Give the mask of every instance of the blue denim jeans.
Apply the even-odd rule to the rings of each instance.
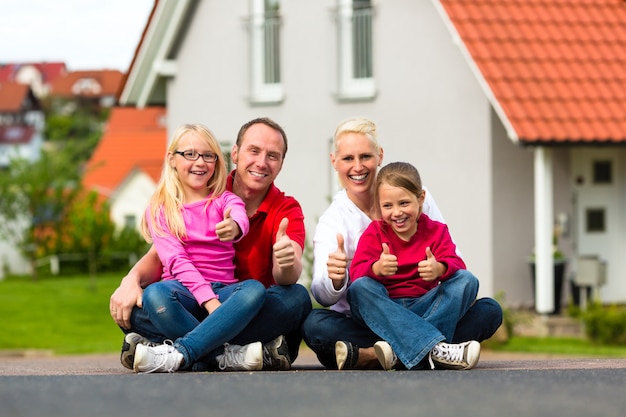
[[[311,310],[311,302],[307,290],[299,284],[288,286],[273,286],[266,290],[257,280],[248,280],[229,285],[214,284],[213,289],[223,304],[208,318],[206,310],[199,306],[187,289],[181,285],[173,285],[173,289],[161,288],[163,283],[177,282],[172,280],[154,283],[147,287],[143,296],[143,308],[134,307],[131,317],[131,331],[138,333],[155,342],[162,342],[167,339],[174,340],[176,348],[179,337],[184,338],[199,327],[194,337],[188,340],[202,343],[201,338],[211,339],[202,350],[203,354],[185,357],[185,368],[199,371],[213,369],[215,364],[215,356],[223,352],[223,343],[228,342],[234,344],[243,345],[258,341],[266,343],[281,335],[286,337],[292,362],[297,356],[301,340],[300,331],[301,323]],[[222,321],[215,324],[225,326],[219,329],[222,335],[218,344],[214,334],[201,333],[211,327],[201,327],[206,319],[214,317],[221,311]],[[175,307],[169,309],[174,310],[165,321],[156,313],[161,303],[150,301],[153,293],[162,293],[162,297]],[[256,300],[258,296],[263,300],[250,317],[245,311],[247,294]],[[228,305],[229,309],[224,309],[229,299],[233,301]],[[245,316],[244,321],[237,318]],[[238,303],[245,304],[238,307]]]
[[[361,323],[342,313],[327,309],[313,309],[302,325],[302,335],[305,342],[316,355],[321,364],[328,369],[337,369],[335,353],[335,343],[339,340],[348,342],[357,348],[369,348],[382,339],[366,326]],[[458,343],[470,340],[475,340],[481,342],[493,336],[502,323],[502,310],[500,305],[494,300],[490,298],[479,298],[470,308],[457,324],[452,343]]]
[[[134,308],[131,318],[132,326],[134,331],[154,341],[161,342],[166,339],[172,340],[176,349],[182,353],[184,360],[183,369],[191,368],[193,364],[205,357],[241,332],[263,307],[266,295],[264,286],[258,281],[250,280],[228,285],[220,283],[213,283],[212,288],[222,304],[210,315],[197,302],[189,290],[177,280],[167,280],[152,284],[145,289],[143,296],[143,309]]]
[[[363,277],[353,282],[348,290],[348,296],[354,320],[369,327],[373,332],[389,343],[400,361],[409,369],[424,367],[423,361],[435,345],[442,341],[452,342],[457,324],[466,313],[475,301],[479,286],[477,278],[467,270],[460,270],[447,280],[420,297],[391,299],[384,285],[370,277]]]

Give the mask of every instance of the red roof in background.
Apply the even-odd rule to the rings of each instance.
[[[15,81],[15,78],[20,69],[27,66],[32,66],[36,68],[42,76],[42,81],[47,84],[52,82],[57,78],[66,74],[67,70],[64,62],[41,62],[39,63],[20,63],[0,64],[0,82],[9,81]]]
[[[607,143],[626,142],[626,0],[442,0],[440,1],[481,73],[516,133],[521,143]]]
[[[152,107],[143,109],[115,107],[111,111],[110,117],[102,137],[86,167],[83,183],[86,188],[93,189],[106,196],[110,196],[135,167],[144,171],[154,179],[158,181],[166,151],[167,141],[167,133],[165,125],[166,109],[161,107]]]
[[[30,86],[13,82],[4,82],[0,84],[0,113],[16,113],[22,110],[24,101],[28,94]]]
[[[70,72],[63,76],[56,79],[51,86],[50,95],[65,97],[71,97],[80,96],[89,97],[116,96],[124,77],[123,73],[117,70],[94,70],[92,71],[76,71]],[[100,91],[76,90],[75,88],[82,80],[94,80],[100,87]]]

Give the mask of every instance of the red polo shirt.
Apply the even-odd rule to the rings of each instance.
[[[268,287],[276,284],[272,273],[273,257],[273,247],[281,220],[286,217],[289,221],[287,232],[289,238],[299,244],[304,251],[305,233],[304,216],[300,205],[294,197],[287,196],[272,183],[264,199],[254,215],[249,218],[250,226],[248,234],[235,244],[235,277],[241,280],[256,279]],[[232,191],[235,170],[228,176],[227,189]]]

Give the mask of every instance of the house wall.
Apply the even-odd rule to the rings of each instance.
[[[491,205],[493,201],[493,151],[491,139],[492,119],[489,103],[431,2],[403,0],[377,1],[374,20],[374,74],[379,94],[374,100],[365,102],[338,102],[334,96],[336,81],[336,27],[330,13],[336,2],[327,0],[311,2],[281,1],[283,21],[282,31],[284,102],[278,105],[252,106],[247,102],[247,33],[241,20],[248,15],[248,0],[224,1],[206,1],[199,3],[177,55],[177,75],[167,83],[168,131],[185,122],[205,122],[221,140],[233,140],[241,123],[258,116],[269,116],[283,125],[289,138],[289,151],[277,185],[300,201],[305,213],[308,237],[312,238],[316,220],[327,206],[334,189],[334,175],[329,166],[329,141],[338,122],[349,116],[366,116],[377,122],[386,162],[404,160],[415,164],[422,174],[424,183],[434,196],[469,267],[481,279],[481,295],[494,295],[494,221]],[[510,279],[499,274],[498,279]]]
[[[141,220],[145,210],[156,187],[155,183],[149,175],[139,171],[134,171],[116,191],[116,195],[111,199],[111,217],[117,228],[122,229],[126,224],[125,218],[130,215],[135,216],[136,222],[137,230],[140,231]]]

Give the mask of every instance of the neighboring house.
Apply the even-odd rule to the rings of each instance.
[[[51,84],[50,95],[56,101],[70,101],[79,103],[83,105],[90,103],[99,108],[110,108],[115,104],[117,95],[124,78],[124,74],[117,70],[94,70],[90,71],[75,71],[69,72],[64,76],[58,78]]]
[[[165,108],[155,107],[142,109],[113,107],[103,135],[85,169],[83,184],[87,190],[94,190],[104,199],[108,200],[111,206],[111,217],[119,230],[128,225],[139,230],[140,220],[159,179],[166,151],[167,137],[165,125]]]
[[[33,161],[39,158],[43,141],[42,134],[45,118],[39,102],[28,85],[11,82],[2,82],[0,86],[0,168],[7,167],[11,157],[18,157]]]
[[[40,62],[38,63],[14,63],[0,64],[0,83],[7,82],[14,82],[29,85],[37,98],[42,98],[47,96],[49,92],[51,83],[59,77],[64,76],[67,72],[66,65],[62,62]]]
[[[166,105],[169,133],[182,122],[203,122],[223,141],[232,143],[241,124],[257,116],[269,116],[285,126],[290,149],[276,184],[301,202],[305,213],[308,240],[312,239],[316,221],[337,189],[336,176],[329,162],[332,134],[339,120],[353,116],[365,116],[376,120],[384,150],[384,162],[403,160],[416,164],[428,189],[432,192],[469,267],[481,280],[480,294],[492,296],[504,291],[508,303],[530,305],[534,299],[528,258],[536,247],[538,312],[552,311],[552,232],[556,221],[562,233],[559,245],[570,259],[567,276],[574,276],[577,255],[598,255],[607,262],[607,281],[600,293],[603,302],[626,302],[626,256],[626,107],[626,2],[619,0],[524,1],[486,0],[390,0],[380,1],[322,0],[312,2],[249,0],[157,0],[118,99],[121,106]]]

